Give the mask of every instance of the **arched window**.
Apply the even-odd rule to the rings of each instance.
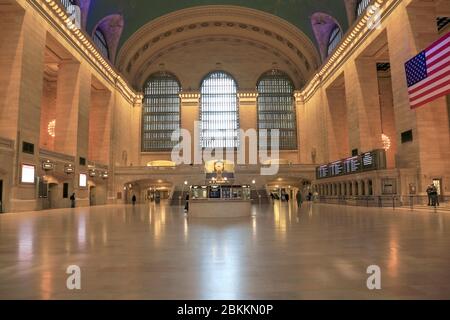
[[[328,55],[329,55],[333,52],[340,42],[342,38],[342,32],[337,24],[330,34],[330,37],[328,43]]]
[[[72,7],[71,6],[77,5],[76,1],[74,0],[61,0],[61,2],[66,9],[67,10],[68,10]],[[70,14],[71,14],[71,12],[67,12]]]
[[[370,4],[371,0],[359,0],[357,1],[356,10],[356,17],[358,17],[362,15],[368,6]]]
[[[261,77],[257,84],[258,98],[258,118],[259,148],[266,148],[270,147],[270,129],[280,129],[280,150],[293,150],[297,149],[297,132],[294,90],[294,86],[290,78],[284,73],[278,70],[272,70]]]
[[[152,75],[146,83],[144,89],[144,98],[142,120],[142,152],[163,151],[170,151],[178,142],[171,141],[173,131],[180,129],[180,95],[181,87],[177,78],[173,75],[166,72],[160,72]]]
[[[104,34],[99,28],[97,28],[94,34],[94,38],[93,39],[94,43],[100,52],[104,57],[108,59],[110,58],[109,53],[108,45]]]
[[[239,148],[239,113],[237,91],[237,83],[230,75],[221,71],[210,73],[204,80],[201,85],[201,110],[200,114],[201,126],[201,139],[200,143],[202,148]]]

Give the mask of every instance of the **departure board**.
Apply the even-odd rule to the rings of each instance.
[[[376,169],[376,163],[377,154],[373,152],[367,152],[369,153],[365,153],[361,156],[362,166],[362,170],[365,171],[372,170]]]
[[[356,173],[356,172],[360,171],[361,167],[361,160],[360,156],[356,156],[344,160],[345,173],[348,174]]]
[[[337,176],[341,175],[345,173],[344,169],[344,165],[343,161],[338,161],[331,163],[329,166],[329,175],[332,176]]]
[[[375,150],[373,151],[364,153],[360,155],[341,160],[336,161],[328,164],[317,167],[316,172],[317,179],[321,179],[330,178],[343,175],[348,175],[366,171],[375,170],[386,169],[386,158],[384,150]]]
[[[317,168],[317,175],[318,179],[327,178],[328,176],[328,165],[324,165]]]

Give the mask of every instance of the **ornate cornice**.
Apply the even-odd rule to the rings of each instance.
[[[66,12],[65,8],[61,5],[59,1],[51,0],[25,0],[29,3],[40,13],[42,17],[48,21],[69,43],[72,46],[103,76],[103,78],[116,87],[123,97],[129,102],[134,105],[139,103],[142,99],[142,95],[134,91],[120,75],[110,63],[99,53],[90,37],[82,30],[75,27]]]
[[[366,13],[359,18],[349,30],[342,39],[341,43],[334,52],[322,66],[301,92],[302,101],[308,101],[319,88],[349,59],[356,49],[363,45],[366,38],[375,31],[374,28],[369,26],[371,21],[376,17],[380,25],[395,7],[402,1],[400,0],[375,0],[372,4],[376,10],[369,9]]]

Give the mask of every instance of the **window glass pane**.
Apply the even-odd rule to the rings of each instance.
[[[363,14],[366,9],[370,3],[372,1],[370,0],[358,0],[356,9],[356,13],[357,17],[358,17]]]
[[[93,42],[94,40],[94,43],[100,52],[103,56],[109,59],[109,52],[108,47],[105,36],[104,36],[103,32],[99,29],[98,28],[95,32]]]
[[[257,85],[258,95],[258,119],[259,141],[259,148],[264,149],[270,147],[270,129],[279,129],[280,133],[280,150],[293,150],[297,149],[297,137],[296,116],[294,92],[294,87],[289,77],[279,70],[274,70],[262,76]]]
[[[224,72],[216,72],[209,75],[203,82],[201,88],[201,111],[200,115],[201,125],[201,139],[200,143],[202,148],[239,148],[239,118],[237,90],[237,85],[235,80],[230,76]]]
[[[170,151],[177,145],[178,141],[171,141],[173,131],[180,129],[180,98],[179,96],[181,89],[179,82],[174,76],[165,72],[162,72],[151,76],[144,88],[144,98],[142,120],[142,152],[161,151]]]
[[[341,41],[342,37],[342,33],[341,29],[337,26],[336,26],[331,33],[328,46],[328,55],[330,55],[339,44]]]

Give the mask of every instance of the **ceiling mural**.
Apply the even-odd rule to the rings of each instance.
[[[88,22],[88,30],[91,31],[98,22],[106,16],[113,14],[122,14],[124,18],[125,26],[120,42],[119,47],[125,43],[133,34],[150,21],[172,12],[191,7],[206,5],[235,5],[260,10],[278,16],[294,25],[307,35],[311,40],[315,42],[310,18],[314,13],[319,11],[332,15],[337,20],[345,31],[348,26],[344,1],[336,0],[236,0],[146,0],[91,0],[91,4]]]

